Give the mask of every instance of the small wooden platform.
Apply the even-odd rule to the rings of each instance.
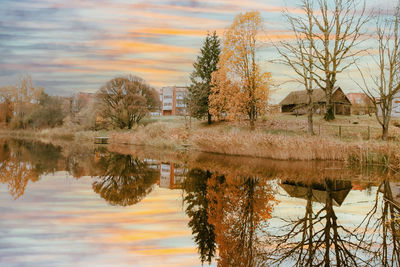
[[[95,137],[94,139],[94,143],[97,144],[108,144],[108,137]]]

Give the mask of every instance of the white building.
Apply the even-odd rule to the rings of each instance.
[[[396,118],[400,118],[400,92],[398,92],[394,97],[392,101],[392,108],[391,117]],[[378,105],[379,110],[378,115],[382,115],[382,111]]]
[[[183,87],[171,86],[169,87],[163,87],[161,90],[160,99],[161,97],[162,107],[162,115],[182,115],[186,113],[185,97],[187,93],[187,87]]]

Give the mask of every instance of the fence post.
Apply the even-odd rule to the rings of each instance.
[[[319,137],[321,134],[321,124],[319,124]]]
[[[341,140],[342,134],[342,126],[339,126],[339,137]]]
[[[368,126],[368,139],[366,140],[370,140],[370,126]]]

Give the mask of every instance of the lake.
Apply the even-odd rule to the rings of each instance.
[[[90,144],[63,143],[56,145],[26,140],[0,140],[0,266],[203,266],[370,266],[400,266],[400,183],[393,171],[377,167],[349,167],[337,162],[290,162],[179,151],[172,152],[132,146],[97,146]]]

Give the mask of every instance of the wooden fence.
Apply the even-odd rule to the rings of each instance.
[[[323,136],[329,136],[336,137],[340,139],[362,139],[366,140],[375,139],[381,136],[382,128],[373,126],[353,125],[328,125],[324,124],[324,125],[319,124],[314,126],[314,131],[316,135]]]

